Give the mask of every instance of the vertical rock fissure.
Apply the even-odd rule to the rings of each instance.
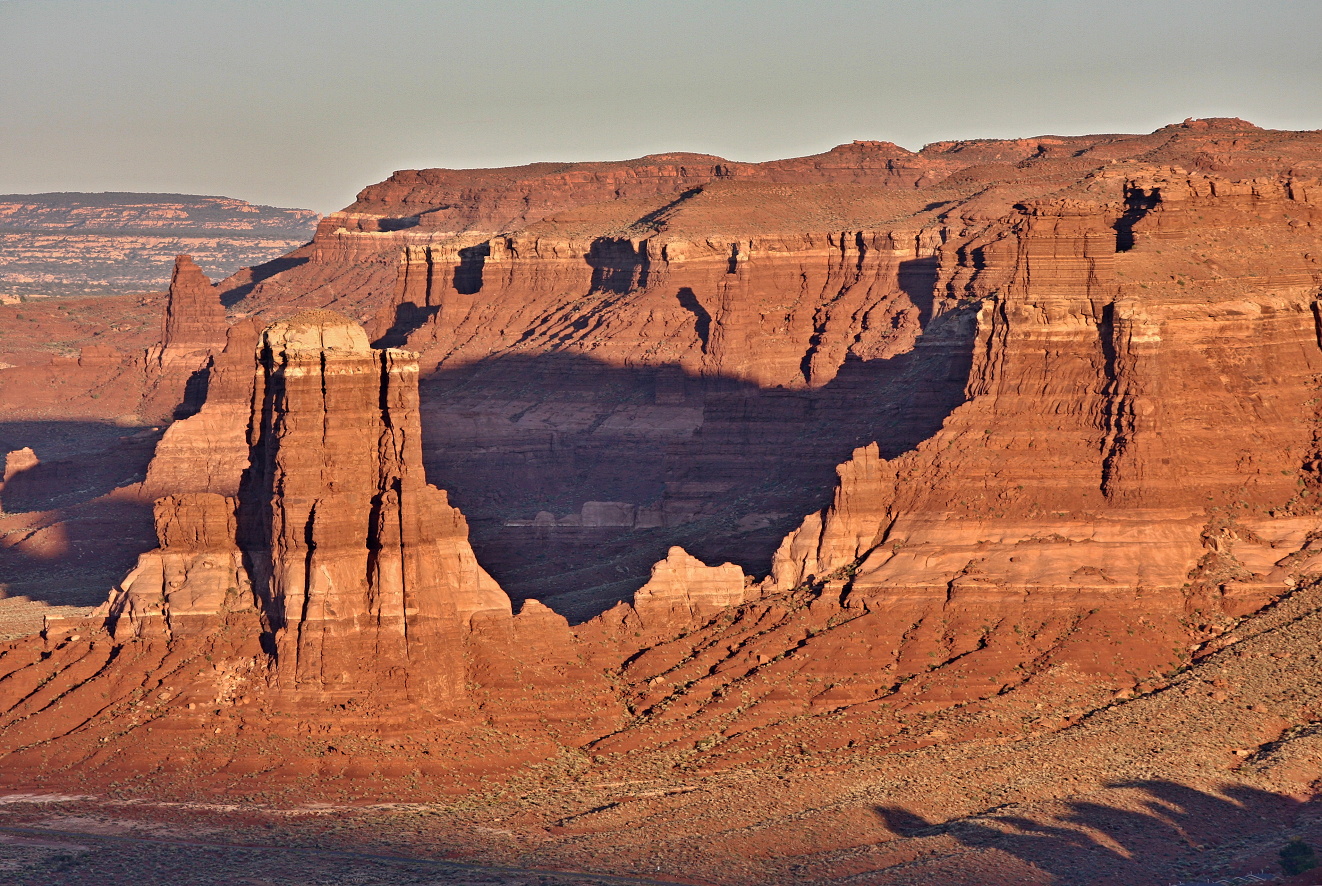
[[[303,567],[302,595],[299,621],[297,626],[294,661],[295,674],[297,675],[300,669],[304,639],[304,628],[309,622],[309,610],[313,592],[313,575],[316,540],[315,525],[317,504],[315,500],[309,510],[303,531],[303,540],[305,548]]]
[[[1109,498],[1113,492],[1117,463],[1126,443],[1123,431],[1121,413],[1124,407],[1124,400],[1117,365],[1116,341],[1115,304],[1111,303],[1102,307],[1102,319],[1097,325],[1099,344],[1103,356],[1102,419],[1101,465],[1100,490]]]
[[[400,543],[401,574],[400,615],[405,660],[411,662],[413,657],[410,645],[409,616],[409,600],[421,589],[414,587],[414,576],[409,573],[408,562],[409,553],[404,550],[405,543],[409,538],[406,528],[403,477],[392,477],[391,488],[395,493],[396,507],[395,511],[396,533]],[[405,680],[410,675],[406,671]]]

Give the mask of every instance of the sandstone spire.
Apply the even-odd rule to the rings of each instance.
[[[176,259],[169,289],[162,339],[161,362],[166,363],[195,352],[218,350],[225,344],[227,322],[224,308],[213,285],[189,255],[178,255]]]
[[[250,557],[259,601],[272,636],[281,686],[353,691],[371,685],[383,688],[426,688],[426,695],[448,695],[462,687],[461,634],[474,610],[509,610],[508,598],[477,564],[467,543],[467,525],[442,492],[427,484],[422,471],[416,355],[399,349],[373,350],[360,326],[330,311],[305,311],[271,326],[262,335],[250,438],[251,466],[240,494],[240,543]]]
[[[195,632],[199,619],[258,606],[278,689],[313,698],[385,692],[443,705],[463,692],[462,638],[475,611],[510,615],[510,600],[477,563],[467,539],[467,523],[442,491],[426,483],[421,458],[416,355],[402,350],[372,350],[361,327],[331,311],[303,311],[266,329],[256,346],[256,373],[246,417],[246,460],[237,457],[218,423],[241,421],[233,407],[242,387],[222,372],[217,401],[181,425],[160,458],[178,460],[176,450],[200,435],[219,439],[218,457],[209,458],[206,482],[157,503],[159,550],[146,554],[107,607],[117,636],[172,636],[185,620]],[[231,337],[231,349],[251,340],[241,331]],[[148,475],[164,484],[173,474],[164,469]]]

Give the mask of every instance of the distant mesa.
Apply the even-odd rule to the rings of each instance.
[[[211,278],[224,278],[241,268],[270,260],[309,240],[319,218],[313,211],[256,205],[232,198],[195,195],[115,192],[97,193],[0,194],[0,298],[132,293],[159,290],[170,280],[170,262],[179,252],[188,252]]]

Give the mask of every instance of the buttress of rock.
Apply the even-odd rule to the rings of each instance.
[[[258,336],[250,323],[236,324],[225,352],[214,364],[208,401],[197,415],[177,423],[162,441],[145,483],[149,491],[173,490],[155,504],[159,548],[142,556],[102,611],[117,638],[176,638],[200,632],[239,611],[249,614],[238,622],[262,633],[275,687],[301,702],[369,695],[444,705],[463,694],[463,641],[474,613],[511,618],[509,598],[475,560],[463,515],[449,505],[446,493],[426,483],[421,455],[417,356],[402,350],[372,350],[362,329],[337,313],[307,310],[275,324]]]
[[[648,582],[634,594],[633,607],[646,627],[655,627],[668,624],[694,624],[709,618],[725,608],[745,602],[747,598],[745,576],[741,568],[731,563],[710,567],[678,546],[671,546],[665,559],[654,564]]]
[[[196,414],[171,424],[158,444],[143,484],[143,493],[152,498],[183,492],[211,492],[229,496],[237,495],[241,476],[248,465],[249,451],[247,435],[254,385],[254,355],[260,333],[252,319],[243,319],[230,328],[224,350],[212,359],[209,369],[205,402]]]
[[[433,699],[455,695],[463,688],[462,636],[474,611],[511,612],[508,597],[477,563],[467,540],[467,524],[442,491],[425,483],[420,440],[417,355],[402,350],[372,350],[361,326],[328,311],[305,311],[272,325],[262,335],[250,428],[251,463],[240,492],[240,542],[250,561],[259,602],[271,635],[282,687],[354,691],[365,686],[417,690]]]
[[[249,579],[236,540],[235,499],[213,493],[187,493],[159,498],[153,509],[159,548],[141,555],[135,568],[126,576],[99,612],[107,618],[116,639],[168,637],[203,633],[226,613],[251,610],[253,598]]]

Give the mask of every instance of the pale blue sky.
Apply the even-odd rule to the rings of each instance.
[[[1089,0],[878,0],[871,2],[620,0],[465,2],[394,0],[0,0],[0,193],[70,190],[182,191],[330,211],[351,202],[357,190],[401,167],[510,165],[538,160],[618,159],[684,149],[750,161],[815,153],[855,138],[888,139],[912,149],[939,139],[1146,131],[1192,116],[1238,116],[1273,128],[1322,129],[1321,0]]]

